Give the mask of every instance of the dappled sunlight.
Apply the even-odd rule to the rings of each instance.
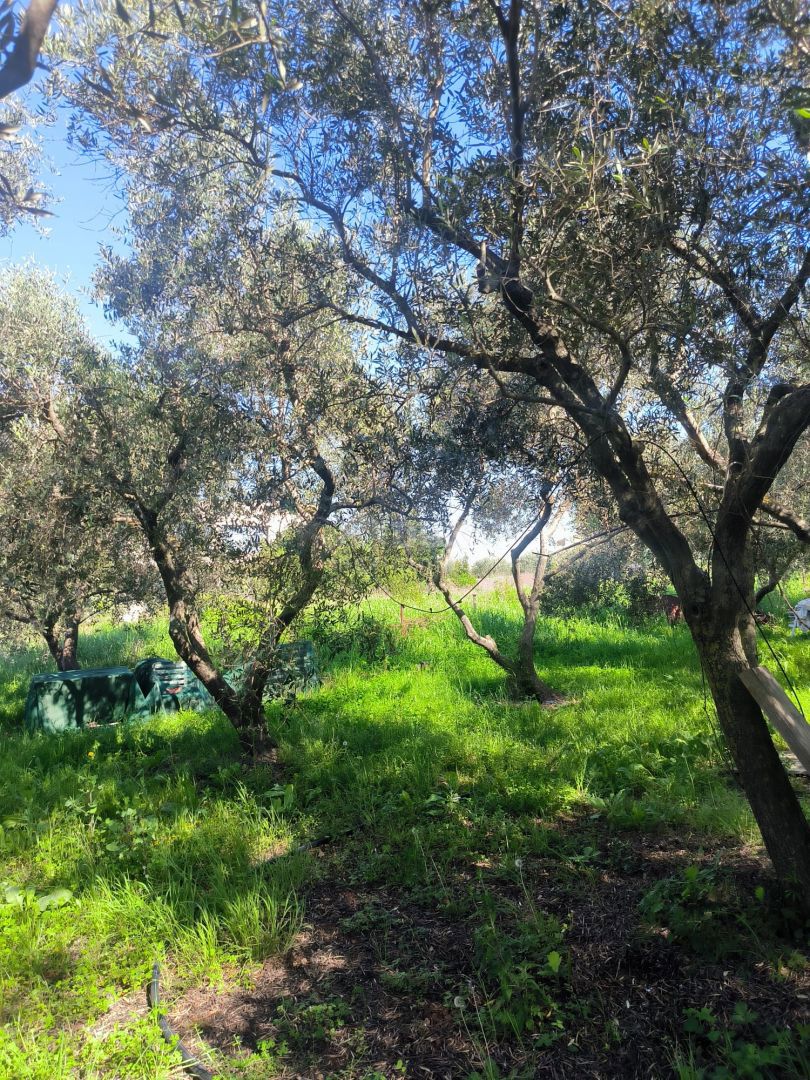
[[[598,886],[614,896],[625,859],[603,866],[600,850],[606,843],[652,845],[650,860],[670,862],[667,837],[673,828],[688,847],[680,866],[723,844],[758,854],[761,845],[747,804],[730,779],[687,634],[657,626],[628,627],[580,618],[540,622],[538,669],[567,699],[556,709],[509,699],[502,674],[443,619],[395,641],[390,654],[372,662],[350,652],[322,656],[320,687],[268,706],[268,726],[279,742],[278,765],[245,763],[230,724],[218,713],[171,713],[146,720],[52,736],[20,732],[25,680],[18,672],[4,682],[6,752],[0,763],[0,808],[6,880],[51,907],[1,919],[5,1021],[24,1008],[29,1023],[55,1009],[62,1023],[110,1026],[106,1010],[120,997],[125,1004],[141,992],[155,959],[162,963],[180,1023],[200,1022],[210,1041],[227,1053],[217,1030],[233,1026],[210,995],[232,1002],[234,1031],[297,1029],[298,1020],[272,997],[293,988],[308,1001],[321,983],[337,986],[361,969],[381,980],[393,1016],[401,989],[428,986],[408,958],[371,960],[351,936],[367,908],[352,916],[353,890],[397,889],[410,900],[406,922],[430,919],[424,933],[444,942],[446,912],[465,911],[473,925],[499,888],[510,912],[515,866],[535,858],[539,901],[554,908],[560,890],[578,905]],[[102,627],[85,636],[93,658],[129,656],[133,638]],[[341,879],[342,922],[330,923],[318,898],[334,874]],[[776,634],[779,649],[796,670],[808,670],[804,644]],[[543,948],[561,956],[577,944],[563,920]],[[112,1052],[113,1041],[91,1037],[86,1054]],[[502,626],[517,630],[514,608],[500,600]],[[464,897],[481,874],[491,882],[473,903]],[[160,641],[161,625],[138,635],[140,644]],[[463,953],[452,944],[453,970],[464,971]],[[328,843],[310,853],[296,848],[312,839]],[[451,1012],[441,1016],[448,1033],[457,1031]],[[133,1032],[144,1021],[127,1004]]]

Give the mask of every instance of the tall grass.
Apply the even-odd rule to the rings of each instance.
[[[502,673],[464,639],[454,618],[444,613],[410,625],[402,637],[396,607],[379,598],[362,605],[363,612],[387,626],[385,653],[373,660],[350,640],[342,651],[322,652],[324,683],[290,706],[278,702],[268,708],[268,722],[279,741],[283,781],[270,767],[243,768],[233,731],[220,715],[181,714],[62,736],[27,736],[20,728],[27,681],[44,660],[36,649],[7,658],[0,673],[0,1076],[170,1076],[173,1058],[148,1023],[133,1022],[103,1042],[93,1035],[93,1023],[123,992],[142,992],[155,958],[165,962],[168,992],[219,980],[288,948],[302,925],[306,887],[319,872],[317,861],[305,854],[267,861],[306,838],[347,833],[354,874],[365,881],[440,891],[457,868],[564,844],[554,824],[582,813],[622,828],[650,831],[668,827],[757,841],[750,813],[730,778],[687,630],[656,620],[634,625],[619,611],[541,620],[536,655],[541,676],[566,695],[566,704],[552,711],[507,699]],[[84,665],[132,664],[146,654],[172,655],[164,620],[131,628],[96,626],[82,641]],[[810,710],[810,638],[789,638],[783,624],[769,629],[774,647]],[[479,627],[509,645],[516,640],[519,614],[511,597],[495,593],[473,611]]]

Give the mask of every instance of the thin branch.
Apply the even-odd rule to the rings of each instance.
[[[804,287],[810,279],[810,247],[805,252],[801,265],[775,305],[769,316],[761,321],[755,339],[764,359],[772,339],[789,316],[791,309],[801,294]]]
[[[606,399],[606,408],[613,408],[632,368],[633,359],[628,341],[611,324],[585,311],[575,304],[558,293],[554,287],[549,274],[546,273],[546,288],[549,298],[554,302],[568,310],[584,323],[604,334],[610,338],[618,348],[621,356],[621,363],[619,371],[612,387]]]
[[[732,308],[749,332],[754,333],[761,322],[761,316],[749,301],[742,295],[731,271],[722,268],[712,254],[694,241],[691,245],[680,237],[670,237],[669,242],[670,249],[705,278],[720,288],[727,298]]]

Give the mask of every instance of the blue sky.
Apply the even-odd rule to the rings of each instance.
[[[125,221],[124,203],[116,192],[116,185],[108,167],[81,156],[67,146],[67,131],[64,119],[60,118],[54,126],[45,130],[43,141],[48,164],[41,171],[42,182],[54,195],[48,206],[56,216],[44,220],[44,230],[38,230],[33,223],[21,222],[5,237],[0,238],[0,263],[5,265],[33,258],[38,264],[55,272],[64,283],[65,288],[76,296],[92,334],[101,342],[111,342],[125,336],[124,332],[104,317],[101,307],[91,301],[88,295],[100,245],[107,244],[121,249],[126,243],[112,231],[123,228]]]

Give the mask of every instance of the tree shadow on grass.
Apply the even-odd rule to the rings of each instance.
[[[307,889],[307,926],[286,955],[269,959],[247,984],[212,991],[198,986],[171,1002],[171,1015],[184,1035],[197,1033],[232,1062],[264,1041],[281,1048],[284,1069],[293,1075],[339,1075],[344,1068],[395,1075],[399,1060],[414,1074],[465,1076],[482,1067],[484,1050],[503,1074],[620,1077],[663,1074],[676,1042],[685,1040],[686,1012],[710,1006],[719,1026],[731,1026],[739,1001],[759,1016],[744,1032],[750,1043],[766,1042],[773,1029],[799,1028],[806,1018],[801,998],[810,988],[807,969],[797,969],[789,980],[776,973],[776,958],[796,946],[790,930],[751,914],[756,890],[775,888],[771,874],[732,844],[709,856],[698,835],[667,833],[651,839],[617,832],[581,818],[548,828],[545,847],[518,859],[459,852],[455,861],[403,885],[362,879],[366,849],[350,840],[338,854],[323,856],[320,878]],[[657,922],[644,921],[643,899],[657,890],[677,903],[694,875],[705,887],[689,905],[692,926],[710,933],[690,939],[686,922],[676,934],[670,926],[673,907],[657,910]],[[515,1030],[510,1019],[535,1004],[531,1028]],[[560,964],[556,972],[545,960],[555,945]]]

